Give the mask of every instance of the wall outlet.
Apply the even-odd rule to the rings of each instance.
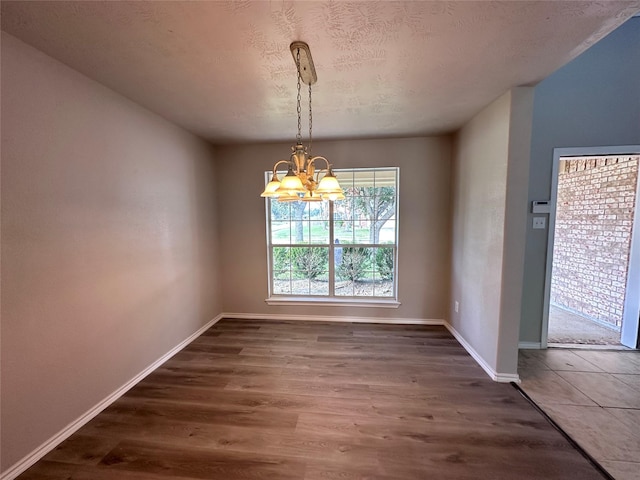
[[[454,309],[457,314],[459,311],[459,303],[460,302],[456,301],[454,303]]]
[[[533,217],[533,229],[545,229],[546,227],[546,217]]]

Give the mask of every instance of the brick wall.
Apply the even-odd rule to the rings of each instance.
[[[621,326],[626,284],[626,279],[638,175],[639,156],[619,156],[615,157],[589,157],[561,160],[559,173],[551,297],[551,303],[577,312],[585,316],[617,327]]]

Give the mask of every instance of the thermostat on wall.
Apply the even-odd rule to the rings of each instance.
[[[532,213],[550,213],[550,201],[533,201],[532,204]]]

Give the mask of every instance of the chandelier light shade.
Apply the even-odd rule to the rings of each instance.
[[[342,191],[337,179],[331,170],[322,178],[316,189],[319,194],[326,194],[339,193]]]
[[[297,68],[297,126],[296,145],[292,146],[292,151],[289,160],[280,160],[275,163],[272,177],[262,193],[262,197],[276,198],[281,202],[301,201],[308,202],[328,200],[335,201],[345,199],[344,195],[336,177],[332,170],[332,166],[326,158],[321,156],[312,156],[311,152],[312,140],[312,104],[311,97],[312,85],[318,80],[308,44],[301,42],[293,42],[290,47]],[[302,144],[301,125],[301,83],[308,85],[309,105],[309,149]],[[278,177],[278,168],[282,165],[287,167],[287,172],[281,181]],[[324,168],[317,167],[315,162],[324,162]]]
[[[305,188],[299,176],[295,173],[290,166],[288,172],[285,176],[280,183],[279,187],[275,192],[280,195],[285,194],[293,195],[298,193],[305,194]]]
[[[279,181],[276,173],[274,172],[272,177],[270,181],[265,188],[264,192],[260,195],[263,197],[276,197],[279,195],[275,192],[280,188],[280,181]]]

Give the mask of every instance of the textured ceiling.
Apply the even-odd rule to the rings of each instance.
[[[640,9],[640,2],[515,1],[503,2],[274,1],[135,2],[107,1],[53,2],[24,2],[2,1],[2,29],[181,126],[216,143],[262,140],[283,140],[295,137],[295,67],[288,46],[295,39],[309,43],[319,79],[313,90],[315,138],[427,135],[452,131],[512,86],[535,84],[613,30]]]

